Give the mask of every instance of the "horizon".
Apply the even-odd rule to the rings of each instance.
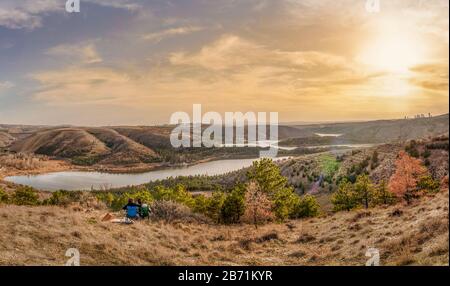
[[[333,124],[360,123],[383,121],[409,120],[422,119],[429,119],[430,117],[426,116],[417,118],[413,117],[404,118],[392,118],[370,119],[355,120],[329,121],[299,121],[283,122],[279,122],[278,126],[302,126],[317,125],[326,124],[324,125]],[[31,124],[9,123],[0,122],[0,125],[9,126],[23,126],[46,127],[57,127],[78,128],[82,128],[86,127],[91,128],[97,128],[120,127],[154,127],[177,126],[169,123],[164,123],[152,125],[139,124],[133,125],[126,124],[112,125],[87,125],[65,124],[64,123],[58,124]],[[449,116],[450,114],[449,112],[441,114],[434,115],[430,118],[436,118],[440,117]],[[201,123],[205,126],[210,126],[210,124]]]
[[[81,0],[81,13],[68,14],[64,9],[66,0],[27,0],[21,1],[5,0],[0,3],[0,122],[14,122],[18,125],[131,126],[156,126],[168,124],[171,114],[178,111],[191,112],[193,103],[203,104],[205,112],[279,112],[279,121],[285,124],[300,122],[311,124],[401,119],[416,114],[445,114],[449,113],[448,54],[449,42],[448,1],[428,1],[410,0],[382,1],[381,11],[374,13],[366,9],[364,0],[324,1],[300,0],[251,0],[243,2],[220,0],[208,4],[201,0],[175,1],[101,0]]]

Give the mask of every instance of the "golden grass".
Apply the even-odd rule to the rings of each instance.
[[[334,214],[326,217],[292,221],[282,224],[267,224],[256,229],[248,225],[227,226],[193,223],[172,223],[143,221],[130,225],[121,225],[100,221],[106,211],[77,206],[64,208],[56,207],[36,207],[0,206],[0,265],[63,265],[66,260],[65,253],[68,248],[77,247],[81,254],[81,265],[364,265],[366,261],[365,252],[370,247],[377,247],[381,253],[381,265],[449,265],[448,244],[448,190],[433,197],[428,197],[413,206],[403,207],[396,206],[371,209],[369,213],[365,211]],[[391,215],[399,208],[403,209],[401,215]]]

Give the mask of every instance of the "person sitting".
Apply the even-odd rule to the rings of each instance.
[[[134,219],[140,218],[139,217],[139,213],[140,205],[137,204],[132,201],[134,200],[130,198],[128,201],[127,206],[126,204],[123,208],[124,211],[125,209],[127,213],[126,214],[127,218]]]
[[[140,218],[149,218],[150,210],[148,205],[144,203],[143,203],[141,199],[138,199],[138,205],[140,205],[139,210],[139,214]]]

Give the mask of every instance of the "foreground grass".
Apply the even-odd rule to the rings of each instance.
[[[449,203],[448,191],[435,196],[424,198],[413,206],[403,207],[396,206],[346,213],[340,213],[327,217],[293,221],[283,224],[269,224],[256,229],[248,225],[226,226],[192,223],[139,222],[132,225],[120,225],[100,221],[106,211],[71,206],[66,208],[54,207],[34,207],[0,206],[0,265],[63,265],[66,260],[65,253],[68,248],[77,247],[81,254],[81,265],[364,265],[366,261],[365,252],[370,247],[377,247],[381,253],[381,265],[449,265],[448,207]]]

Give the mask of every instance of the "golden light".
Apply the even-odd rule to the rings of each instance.
[[[401,23],[396,23],[392,21],[382,21],[379,25],[377,30],[371,39],[362,49],[360,53],[357,57],[357,60],[364,64],[377,70],[396,73],[404,73],[408,72],[410,68],[421,63],[425,60],[425,46],[423,41],[421,41],[411,28],[402,26]]]

